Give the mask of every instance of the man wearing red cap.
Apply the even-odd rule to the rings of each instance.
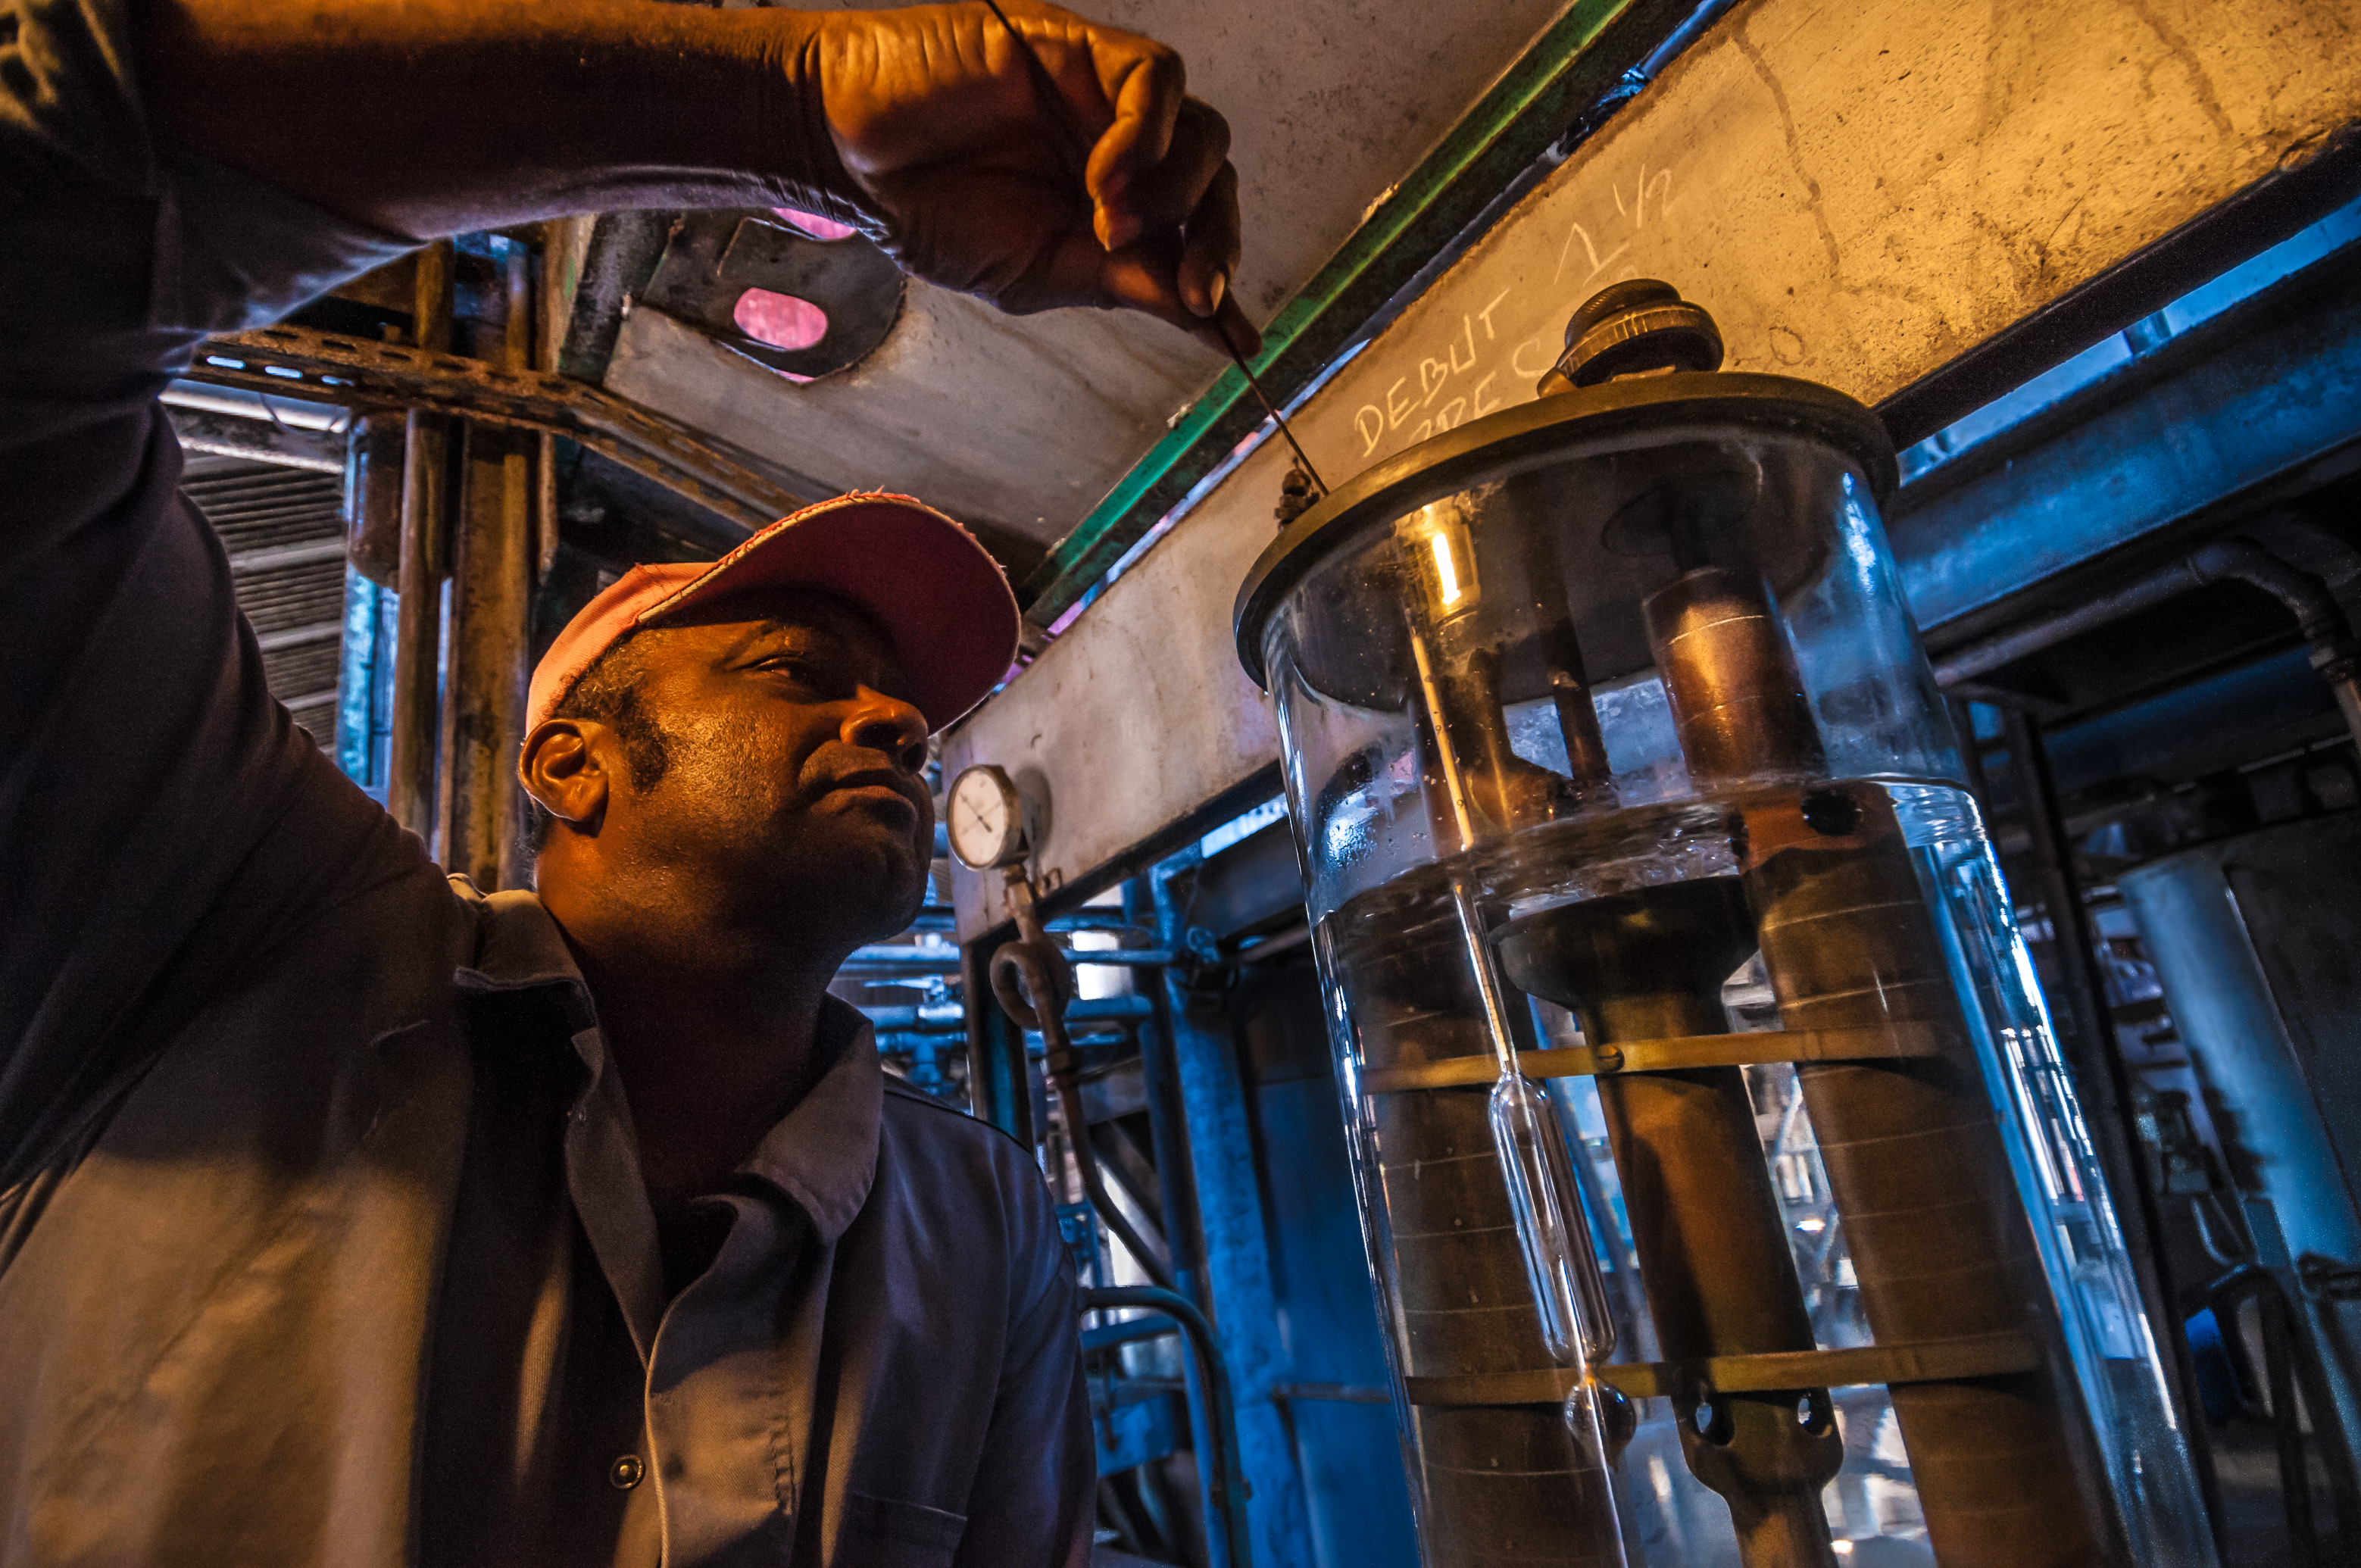
[[[1037,1168],[1015,1143],[884,1079],[861,1018],[824,992],[847,952],[904,926],[920,900],[932,835],[923,741],[981,697],[1009,662],[1016,608],[991,559],[950,519],[901,497],[846,497],[781,521],[717,564],[637,569],[578,615],[533,674],[521,778],[549,820],[534,893],[456,889],[270,701],[219,542],[176,489],[180,452],[154,399],[206,333],[257,324],[434,234],[625,205],[816,205],[860,223],[917,274],[1018,309],[1126,305],[1206,334],[1237,253],[1235,187],[1219,116],[1182,96],[1178,60],[1148,41],[1011,0],[1042,73],[981,4],[866,15],[660,6],[620,0],[0,0],[0,1563],[1079,1564],[1092,1534],[1093,1445],[1076,1354],[1075,1288]]]

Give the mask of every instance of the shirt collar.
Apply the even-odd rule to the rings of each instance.
[[[574,1050],[587,1071],[572,1106],[577,1116],[598,1096],[609,1091],[606,1046],[597,1023],[595,1004],[560,927],[534,893],[519,889],[483,894],[463,875],[449,878],[456,893],[476,905],[479,916],[476,963],[455,970],[454,985],[464,993],[485,995],[545,991],[555,992]]]
[[[881,1133],[884,1080],[869,1020],[859,1010],[831,995],[822,1000],[815,1047],[820,1073],[809,1093],[767,1134],[741,1169],[776,1189],[805,1210],[823,1244],[833,1244],[857,1215],[873,1185]],[[455,888],[479,905],[481,919],[476,963],[455,971],[455,983],[464,991],[486,994],[557,987],[570,999],[576,1050],[589,1071],[577,1106],[599,1093],[607,1058],[588,988],[556,923],[534,894],[523,890],[480,894],[463,878],[454,877]]]
[[[564,987],[581,999],[587,1014],[588,1003],[588,987],[556,922],[533,891],[516,890],[482,894],[464,877],[453,876],[450,880],[462,897],[478,905],[479,920],[476,961],[455,971],[454,981],[461,989],[479,993],[515,992],[551,986]]]
[[[875,1181],[884,1083],[869,1019],[849,1004],[832,996],[824,998],[815,1044],[821,1072],[810,1091],[767,1134],[741,1170],[775,1187],[807,1212],[822,1245],[834,1244],[860,1211]]]

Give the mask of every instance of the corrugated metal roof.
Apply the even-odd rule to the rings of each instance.
[[[231,558],[236,598],[260,640],[269,687],[323,747],[333,745],[345,580],[342,481],[331,474],[230,458],[192,455],[184,474],[182,489],[217,530]]]

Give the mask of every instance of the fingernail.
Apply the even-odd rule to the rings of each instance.
[[[1140,221],[1134,215],[1111,212],[1102,209],[1102,243],[1107,250],[1117,250],[1132,243],[1138,237],[1141,228]]]
[[[1217,312],[1226,291],[1227,279],[1225,274],[1217,272],[1213,277],[1207,289],[1208,304],[1202,313],[1209,316]]]

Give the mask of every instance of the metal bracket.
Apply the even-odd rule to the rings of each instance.
[[[591,385],[554,372],[505,369],[481,360],[284,325],[216,336],[203,343],[184,378],[314,401],[418,409],[561,434],[752,532],[805,505],[807,499],[709,446],[690,430]]]
[[[1517,1061],[1527,1076],[1538,1079],[1605,1075],[1773,1063],[1924,1058],[1943,1054],[1944,1035],[1936,1025],[1922,1022],[1900,1021],[1880,1027],[1815,1030],[1770,1030],[1616,1042],[1605,1049],[1579,1047],[1521,1052]],[[1497,1063],[1490,1056],[1472,1056],[1367,1071],[1362,1078],[1364,1091],[1374,1094],[1490,1084],[1497,1077]]]
[[[1596,1378],[1632,1398],[1696,1394],[1784,1392],[1850,1386],[1949,1382],[2027,1372],[2041,1366],[2040,1347],[2029,1334],[2010,1332],[1888,1346],[1723,1356],[1695,1361],[1614,1364],[1594,1368]],[[1412,1405],[1494,1406],[1563,1404],[1582,1379],[1575,1369],[1560,1367],[1536,1371],[1405,1378],[1406,1396]]]

